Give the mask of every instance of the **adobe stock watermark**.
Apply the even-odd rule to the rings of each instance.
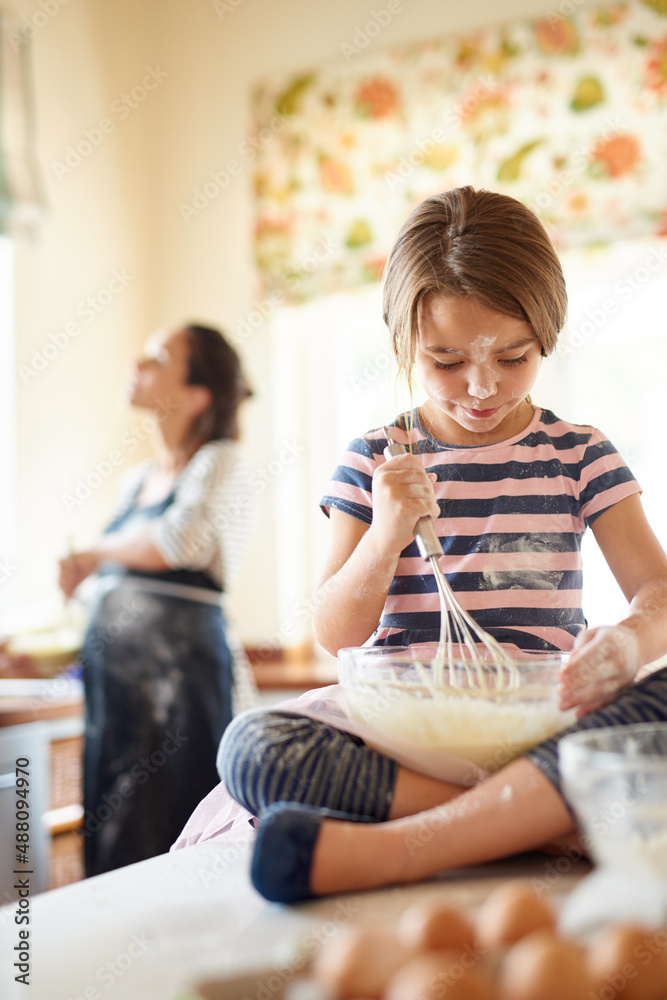
[[[274,966],[274,970],[259,981],[255,990],[245,996],[242,1000],[272,1000],[276,997],[285,995],[285,990],[295,977],[336,934],[350,923],[361,912],[361,906],[353,899],[343,899],[336,902],[336,907],[331,917],[320,925],[304,933],[292,949],[292,956],[288,962]]]
[[[551,10],[547,11],[543,18],[552,22],[566,19],[576,12],[578,8],[588,1],[586,0],[562,0],[558,7],[557,11]]]
[[[191,738],[182,734],[177,727],[175,734],[168,730],[160,748],[154,749],[148,757],[143,757],[131,766],[127,772],[119,775],[111,792],[102,794],[102,802],[94,812],[87,810],[81,834],[86,838],[99,831],[106,822],[124,805],[126,801],[134,796],[138,788],[147,783],[153,775]]]
[[[414,829],[404,837],[404,842],[411,856],[432,840],[434,836],[445,828],[450,820],[456,816],[459,808],[459,795],[444,803],[412,818],[417,821]],[[523,751],[523,745],[508,739],[496,748],[491,756],[478,766],[471,764],[469,773],[461,778],[461,791],[462,795],[484,784],[485,778],[499,771],[517,757]],[[507,784],[501,793],[501,801],[511,807],[513,795],[511,786]],[[383,707],[379,701],[375,708],[380,715],[390,703]]]
[[[87,637],[86,644],[87,653],[94,655],[102,653],[120,637],[127,628],[134,624],[146,609],[146,604],[140,595],[134,595],[121,601],[120,610],[115,614],[114,618],[103,627],[95,627]]]
[[[80,138],[73,143],[66,146],[62,159],[51,161],[51,167],[56,177],[60,180],[69,175],[101,145],[106,136],[114,132],[117,124],[127,119],[134,110],[146,100],[169,75],[158,66],[147,66],[143,78],[129,90],[121,94],[111,102],[110,109],[112,117],[103,117],[93,128],[84,128]]]
[[[233,525],[241,510],[247,507],[255,497],[259,496],[272,486],[296,460],[300,456],[304,454],[306,448],[294,438],[282,442],[278,455],[266,464],[255,468],[248,479],[248,490],[240,491],[233,500],[228,501],[220,510],[216,512],[215,523],[208,528],[217,531],[226,530]]]
[[[263,466],[256,467],[249,476],[246,489],[241,489],[217,507],[213,515],[208,517],[200,517],[183,543],[183,558],[189,560],[197,556],[210,540],[231,529],[232,531],[239,522],[243,523],[245,519],[245,511],[253,505],[254,500],[274,484],[305,450],[304,446],[295,439],[291,439],[282,442],[278,455]]]
[[[124,465],[133,453],[154,434],[160,424],[176,410],[176,406],[168,399],[158,401],[158,409],[156,413],[144,417],[121,435],[120,448],[112,449],[105,458],[95,461],[91,471],[77,478],[70,491],[61,493],[61,500],[68,514],[78,508],[107,480],[113,475],[116,469]]]
[[[305,453],[305,447],[294,438],[283,442],[279,454],[264,466],[257,467],[250,476],[249,485],[254,494],[258,496],[262,494],[280,478],[288,467],[292,465],[297,458]]]
[[[611,626],[595,626],[579,633],[584,641],[575,643],[572,650],[573,656],[582,657],[583,661],[576,665],[576,689],[580,692],[588,687],[595,686],[600,696],[615,695],[630,678],[625,676],[628,670],[633,678],[640,665],[638,639],[631,627],[619,623]],[[651,612],[642,601],[642,614],[664,616],[664,596],[658,595],[657,603],[654,589],[649,602]]]
[[[71,690],[72,681],[61,675],[50,679],[42,685],[40,696],[31,695],[26,701],[26,710],[28,710],[35,716],[43,711],[44,707],[51,705],[66,696]]]
[[[443,144],[461,125],[465,118],[469,116],[481,102],[496,91],[499,85],[492,76],[479,78],[473,91],[460,101],[451,106],[448,106],[443,115],[444,127],[436,126],[426,138],[415,140],[413,148],[408,154],[400,159],[396,169],[385,172],[385,179],[390,190],[394,191],[404,183],[424,162],[437,146]]]
[[[220,20],[223,20],[227,14],[232,13],[241,6],[244,0],[213,0],[213,7],[217,14]]]
[[[445,968],[434,976],[429,982],[426,993],[421,996],[428,996],[429,1000],[445,1000],[449,990],[454,988],[459,981],[465,976],[466,971],[474,968],[488,954],[488,950],[477,942],[472,946],[466,944],[455,959],[456,952],[448,950],[443,954],[450,956],[450,960]]]
[[[570,874],[580,862],[588,860],[589,854],[587,842],[583,835],[580,838],[582,843],[580,847],[575,845],[564,845],[559,856],[553,861],[545,862],[544,873],[541,877],[532,877],[530,883],[538,898],[545,894],[551,894],[558,883],[565,877]]]
[[[205,888],[219,879],[233,866],[237,864],[254,842],[256,836],[255,829],[248,822],[247,829],[244,829],[243,836],[235,837],[234,842],[226,844],[221,843],[217,845],[213,862],[208,866],[198,868],[198,876]]]
[[[219,169],[209,171],[208,177],[197,187],[193,189],[190,203],[180,203],[178,207],[182,220],[188,224],[210,205],[230,184],[233,178],[239,176],[242,172],[272,140],[276,135],[284,130],[290,120],[287,116],[275,113],[266,125],[259,130],[256,135],[248,136],[237,146],[237,155],[229,160]]]
[[[567,158],[568,168],[560,171],[554,176],[542,182],[542,190],[534,197],[533,202],[529,207],[539,216],[552,206],[554,202],[565,194],[575,178],[583,172],[595,158],[602,147],[614,137],[622,134],[628,126],[617,117],[607,118],[605,124],[597,136],[586,147],[575,149]]]
[[[107,991],[134,965],[136,961],[143,957],[154,942],[148,939],[145,932],[132,935],[126,948],[98,967],[94,975],[94,981],[75,994],[70,994],[66,1000],[101,1000]]]
[[[16,564],[12,562],[9,556],[6,555],[0,558],[0,587],[3,583],[7,582],[18,568]]]
[[[362,25],[356,25],[353,34],[351,42],[341,42],[339,47],[348,64],[368,46],[372,40],[376,39],[395,17],[403,13],[405,8],[400,0],[388,0],[387,6],[377,9],[371,9],[369,19]]]
[[[622,278],[616,281],[613,286],[614,295],[608,296],[595,306],[586,310],[584,318],[575,325],[568,326],[565,336],[560,339],[556,351],[557,356],[564,357],[576,352],[599,333],[603,329],[610,317],[617,313],[621,305],[628,302],[637,292],[642,290],[652,278],[654,274],[667,264],[667,250],[654,246],[641,264],[624,274]]]
[[[0,895],[0,928],[2,928],[7,921],[13,925],[15,924],[16,898],[14,892],[8,889],[4,889]]]
[[[286,292],[282,288],[274,290],[265,298],[254,303],[252,308],[246,316],[238,321],[230,339],[237,344],[242,344],[261,328],[280,306],[286,303],[289,295],[294,295],[302,287],[306,276],[314,274],[322,264],[331,258],[340,248],[340,243],[330,236],[318,238],[311,253],[302,258],[294,268],[295,273],[285,279]]]
[[[109,280],[93,294],[81,300],[74,311],[77,318],[68,322],[48,335],[47,341],[39,348],[33,348],[31,352],[31,361],[27,364],[19,364],[18,373],[23,383],[27,384],[30,380],[48,367],[50,363],[54,360],[83,332],[84,328],[79,320],[83,320],[84,324],[89,325],[115,301],[135,277],[123,266],[120,270],[114,269]]]
[[[318,950],[361,912],[361,905],[354,899],[337,900],[334,912],[322,924],[307,931],[290,948],[291,957],[288,962],[274,966],[273,972],[265,974],[258,980],[256,990],[246,994],[244,1000],[269,1000],[278,994],[282,995],[285,988],[299,971],[312,961]],[[248,825],[242,836],[236,838],[233,843],[214,845],[215,851],[213,862],[209,866],[200,868],[198,873],[203,886],[207,888],[240,862],[247,864],[247,853],[256,838],[255,828]]]
[[[283,649],[286,641],[297,636],[297,628],[295,623],[308,620],[314,611],[327,601],[330,597],[340,586],[340,581],[334,576],[327,580],[308,596],[301,598],[294,602],[287,618],[282,621],[278,629],[262,637],[262,647],[258,657],[260,661],[272,658],[275,652]]]
[[[661,928],[652,933],[647,932],[647,936],[638,944],[634,948],[632,954],[633,961],[626,962],[615,974],[606,976],[604,984],[598,987],[596,992],[589,992],[589,1000],[616,1000],[621,997],[630,995],[637,996],[642,995],[635,984],[634,989],[625,987],[640,975],[640,968],[646,968],[654,961],[657,956],[661,956],[667,948],[667,930]]]
[[[71,0],[39,0],[37,9],[32,15],[23,17],[19,23],[19,31],[8,31],[8,39],[14,51],[18,51],[20,46],[35,38],[43,28],[47,26],[60,11],[62,7],[68,5]]]
[[[363,366],[361,375],[356,374],[350,375],[350,380],[357,395],[373,384],[379,378],[388,371],[392,354],[391,349],[387,347],[365,362]]]

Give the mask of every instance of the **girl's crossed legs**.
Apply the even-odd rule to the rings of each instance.
[[[289,900],[421,880],[444,870],[487,861],[543,846],[574,831],[574,821],[560,790],[557,763],[557,745],[562,733],[515,760],[471,789],[425,777],[402,767],[366,746],[360,739],[310,719],[278,712],[252,712],[238,717],[227,730],[219,755],[221,774],[231,794],[261,819],[253,862],[254,885],[269,898]],[[614,703],[583,718],[565,732],[650,721],[667,721],[667,668],[625,689]],[[276,857],[288,858],[276,874]],[[327,810],[335,810],[335,822],[327,816]]]

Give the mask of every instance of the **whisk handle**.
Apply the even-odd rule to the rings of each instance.
[[[417,522],[416,531],[416,539],[420,554],[424,559],[428,559],[434,556],[439,557],[443,555],[443,550],[441,542],[435,529],[433,519],[429,517],[423,517]]]
[[[385,447],[383,451],[384,457],[387,459],[404,454],[408,451],[404,446],[399,443],[393,441]]]
[[[443,548],[434,526],[433,520],[429,517],[423,517],[417,523],[415,534],[420,554],[425,560],[434,556],[439,557],[443,555]],[[386,459],[406,453],[407,449],[401,444],[389,439],[388,431],[384,430],[389,442],[383,453]]]

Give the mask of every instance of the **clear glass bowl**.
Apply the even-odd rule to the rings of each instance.
[[[559,745],[559,765],[565,796],[575,812],[593,857],[600,865],[626,874],[649,875],[667,879],[667,723],[646,723],[584,731],[567,735]]]
[[[472,762],[489,773],[574,722],[575,712],[560,712],[557,703],[556,688],[558,676],[569,654],[524,651],[507,647],[512,659],[517,687],[509,687],[510,672],[505,670],[500,673],[490,664],[479,671],[471,670],[465,656],[459,653],[454,662],[454,684],[450,684],[450,675],[438,676],[433,667],[438,644],[426,643],[408,647],[351,647],[338,650],[338,679],[345,692],[351,714],[385,739],[390,738],[418,748],[442,751]]]

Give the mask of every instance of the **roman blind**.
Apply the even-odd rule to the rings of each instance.
[[[262,295],[270,301],[294,302],[376,281],[398,230],[413,207],[427,195],[466,183],[518,197],[538,214],[562,249],[667,233],[667,0],[597,4],[565,0],[539,20],[518,20],[463,36],[448,36],[397,49],[382,49],[379,23],[361,27],[341,45],[340,60],[310,71],[261,81],[254,98],[254,129],[238,155],[253,167],[255,195],[255,254]]]

